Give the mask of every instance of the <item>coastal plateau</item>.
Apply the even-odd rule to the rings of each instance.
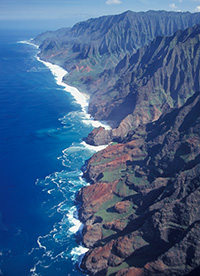
[[[76,198],[83,203],[79,210],[79,218],[84,223],[83,234],[83,244],[90,249],[84,256],[81,266],[89,275],[143,276],[164,275],[200,275],[200,217],[199,213],[200,197],[200,50],[200,14],[153,11],[137,13],[129,11],[119,15],[103,17],[82,22],[69,29],[64,28],[54,32],[47,32],[36,37],[34,42],[40,46],[40,58],[64,67],[69,72],[63,79],[90,96],[88,112],[97,120],[106,120],[112,127],[109,131],[101,127],[93,130],[86,139],[87,143],[94,145],[109,144],[105,149],[93,155],[86,164],[83,177],[92,185],[82,188]]]

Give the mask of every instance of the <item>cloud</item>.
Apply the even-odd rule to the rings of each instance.
[[[172,9],[177,9],[178,7],[174,4],[176,3],[171,3],[173,4],[169,4],[169,7]]]
[[[197,6],[195,9],[196,12],[200,12],[200,6]]]
[[[122,3],[121,0],[107,0],[106,3],[108,5],[117,5]]]

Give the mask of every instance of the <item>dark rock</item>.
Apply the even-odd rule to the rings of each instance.
[[[133,13],[129,11],[120,15],[103,17],[82,22],[67,30],[63,29],[54,33],[49,32],[36,38],[35,42],[40,44],[41,58],[64,67],[70,73],[63,79],[90,94],[89,111],[95,119],[108,121],[114,129],[108,130],[101,128],[96,129],[87,137],[87,142],[93,145],[107,144],[113,141],[107,148],[93,155],[88,163],[83,176],[93,184],[81,189],[77,197],[83,202],[79,212],[79,217],[85,224],[83,231],[83,241],[90,249],[83,258],[82,267],[91,275],[110,275],[114,270],[117,276],[156,275],[162,276],[175,275],[194,275],[199,272],[200,262],[200,246],[199,242],[200,230],[199,208],[200,200],[200,95],[199,77],[200,66],[200,26],[194,24],[200,22],[200,14],[161,12]]]
[[[87,136],[86,141],[88,144],[97,146],[100,145],[107,145],[112,141],[111,130],[106,130],[105,128],[101,127],[97,128],[96,128]]]
[[[111,200],[107,196],[106,206],[111,206],[103,211],[107,220],[100,223],[103,227],[101,241],[104,245],[96,244],[85,257],[84,263],[91,275],[96,275],[103,267],[106,271],[111,267],[115,267],[118,275],[163,275],[167,276],[172,274],[185,275],[198,270],[200,255],[198,240],[199,231],[200,179],[200,164],[198,158],[200,149],[199,145],[200,107],[200,94],[196,93],[181,108],[170,110],[157,121],[147,125],[140,138],[140,131],[136,129],[134,136],[138,138],[131,141],[109,147],[94,155],[88,163],[88,171],[93,170],[93,164],[98,167],[99,171],[103,171],[110,163],[115,165],[109,167],[112,173],[109,177],[114,178],[117,160],[128,151],[130,156],[135,156],[130,163],[126,163],[125,170],[120,173],[121,179],[116,180],[112,190],[113,196]],[[129,268],[117,271],[117,267],[124,262],[130,264]],[[139,149],[146,152],[143,159],[137,159]],[[126,217],[131,203],[133,207],[130,215]],[[99,252],[103,252],[105,258],[103,264]],[[113,205],[112,201],[114,197],[117,202]],[[103,231],[115,231],[116,234],[108,232]],[[194,118],[193,122],[187,118]],[[109,181],[103,185],[110,185]],[[140,268],[136,267],[139,262]],[[111,219],[108,221],[108,214]],[[181,158],[184,162],[180,162]]]
[[[91,225],[85,226],[83,230],[83,243],[87,248],[91,248],[92,247],[100,240],[101,240],[102,236],[101,225],[97,223],[93,225]]]
[[[102,224],[104,225],[102,226],[106,229],[117,231],[122,231],[127,225],[126,218],[121,218],[123,219],[119,219]]]

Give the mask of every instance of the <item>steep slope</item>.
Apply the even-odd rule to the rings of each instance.
[[[86,246],[91,248],[84,258],[82,266],[91,275],[133,275],[199,275],[200,269],[200,217],[199,213],[200,195],[200,93],[196,93],[180,108],[172,109],[155,122],[139,128],[132,134],[126,142],[108,146],[105,150],[97,153],[89,160],[85,173],[85,177],[90,179],[92,185],[82,188],[77,198],[83,202],[78,215],[85,224],[83,231],[83,241]]]
[[[153,11],[136,13],[131,11],[128,11],[122,14],[97,18],[78,23],[70,29],[62,29],[55,32],[47,32],[35,38],[34,43],[40,45],[41,52],[40,57],[45,60],[55,63],[65,68],[69,73],[64,80],[78,87],[83,91],[89,93],[93,93],[98,87],[99,74],[105,69],[113,68],[127,53],[132,54],[138,49],[152,41],[156,36],[163,35],[171,35],[179,29],[184,29],[197,23],[200,23],[200,13],[180,13],[161,11]]]
[[[165,37],[158,37],[150,44],[140,49],[134,55],[125,57],[107,77],[107,71],[103,73],[99,83],[103,82],[107,83],[107,89],[100,89],[91,96],[89,108],[89,112],[97,119],[105,120],[120,124],[118,128],[109,133],[110,140],[119,141],[128,135],[128,133],[140,124],[145,124],[152,121],[157,120],[162,113],[169,108],[178,107],[182,106],[189,97],[196,91],[200,90],[200,25],[196,25],[191,28],[181,31],[177,31],[173,36]],[[97,134],[89,137],[88,142],[95,144],[95,140],[99,142],[97,138],[98,132]]]
[[[79,23],[70,29],[62,29],[54,33],[50,32],[37,37],[35,42],[40,44],[42,58],[62,66],[70,72],[64,79],[90,94],[89,112],[97,119],[106,120],[115,128],[108,131],[102,128],[96,129],[88,136],[87,142],[95,145],[114,142],[102,151],[95,154],[88,162],[84,175],[93,185],[82,188],[77,197],[82,203],[79,213],[79,217],[85,225],[83,229],[83,244],[90,249],[83,259],[82,266],[90,275],[115,275],[120,276],[153,275],[198,275],[200,271],[199,211],[200,157],[200,96],[199,92],[200,66],[200,26],[193,24],[199,22],[200,14],[161,12],[133,13],[129,12],[115,16],[108,16]]]

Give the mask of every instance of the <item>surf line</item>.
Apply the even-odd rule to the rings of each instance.
[[[66,70],[59,66],[46,61],[41,60],[37,55],[37,60],[41,62],[47,67],[49,68],[55,79],[57,84],[64,87],[64,90],[72,95],[78,104],[80,104],[82,110],[84,114],[85,119],[87,119],[83,121],[87,124],[88,123],[95,127],[103,126],[107,129],[111,129],[110,128],[107,124],[97,121],[93,121],[95,120],[87,113],[89,100],[87,97],[76,88],[69,85],[64,82],[63,81],[64,76],[69,73]],[[80,233],[82,237],[82,235],[83,223],[79,220],[78,215],[78,208],[80,207],[73,206],[69,211],[69,212],[67,216],[72,225],[69,231],[74,234]],[[81,270],[80,263],[81,265],[82,259],[85,254],[89,249],[83,246],[81,241],[81,243],[76,245],[78,246],[77,247],[73,248],[71,252],[72,256],[78,256],[79,258],[78,265],[80,270]],[[107,145],[99,146],[92,146],[83,141],[83,142],[80,143],[85,147],[94,152],[100,151],[101,150],[107,147]],[[72,260],[77,261],[74,257],[72,257]]]
[[[30,45],[36,47],[38,50],[36,57],[37,60],[42,63],[50,70],[54,77],[56,81],[56,82],[59,86],[63,86],[65,91],[71,94],[74,98],[76,102],[80,105],[86,119],[85,123],[89,123],[90,124],[95,128],[102,126],[106,129],[111,129],[111,127],[105,122],[94,120],[90,114],[88,113],[89,97],[90,96],[87,96],[83,93],[79,91],[76,87],[71,86],[67,84],[63,81],[64,76],[68,74],[68,73],[65,69],[58,65],[42,60],[39,56],[40,51],[39,46],[33,43],[33,39],[29,39],[31,40],[20,41],[17,43],[21,43]],[[92,146],[88,145],[89,147],[95,151],[98,151],[108,146]]]
[[[63,81],[64,76],[68,74],[66,70],[59,66],[43,60],[39,58],[38,53],[39,55],[40,51],[37,52],[36,59],[40,62],[41,62],[50,70],[56,81],[57,85],[62,86],[64,90],[72,95],[77,103],[80,105],[83,112],[86,120],[82,120],[87,124],[91,124],[93,127],[97,127],[102,126],[106,129],[110,129],[110,126],[105,123],[99,121],[95,121],[88,113],[88,110],[89,98],[78,90],[76,87],[71,86],[67,84]],[[82,222],[78,219],[77,213],[76,206],[74,206],[69,210],[68,217],[69,221],[71,221],[73,225],[73,226],[68,230],[74,234],[80,232],[81,234],[83,226]],[[89,250],[80,244],[79,243],[78,247],[74,248],[71,253],[71,255],[78,255],[82,258],[84,254]],[[81,142],[82,145],[87,148],[94,152],[95,152],[99,151],[107,147],[107,145],[99,146],[91,146],[84,142]],[[29,44],[30,45],[35,47],[39,50],[39,46],[35,44],[34,44],[31,39],[30,41],[20,41],[19,43]],[[42,243],[38,242],[40,248],[45,248],[40,244]]]

